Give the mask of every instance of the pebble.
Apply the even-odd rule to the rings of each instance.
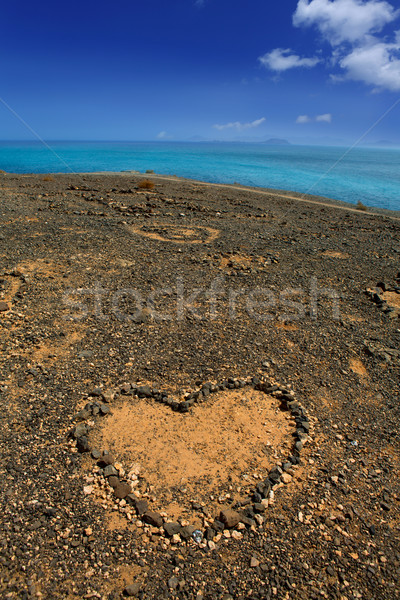
[[[104,466],[113,465],[114,461],[114,456],[108,453],[108,454],[103,453],[103,455],[101,458],[100,462],[102,466]]]
[[[90,451],[88,438],[86,436],[82,436],[78,438],[77,437],[76,443],[77,441],[77,446],[78,452],[83,453],[88,452]]]
[[[250,567],[255,568],[259,566],[260,565],[260,561],[255,557],[252,557],[250,561]]]
[[[104,475],[105,477],[114,476],[118,476],[118,473],[116,469],[111,465],[107,465],[104,469]]]
[[[114,491],[115,496],[120,499],[124,499],[125,498],[132,492],[131,488],[129,484],[124,482],[119,482],[115,488]]]
[[[115,394],[113,391],[109,390],[102,392],[102,397],[103,401],[107,403],[111,403],[114,399],[115,398]]]
[[[77,439],[81,437],[86,436],[88,432],[88,428],[86,424],[87,423],[78,423],[73,429],[71,434],[73,438]]]
[[[3,301],[0,301],[0,312],[4,312],[10,310],[10,308],[7,302]]]
[[[108,480],[109,485],[113,488],[116,488],[120,482],[119,478],[117,476],[113,475],[109,477]]]
[[[220,512],[220,516],[219,519],[228,529],[233,528],[237,526],[241,519],[241,518],[240,514],[235,511],[231,509],[225,509]]]
[[[179,523],[175,522],[166,522],[168,523],[164,523],[163,528],[167,535],[171,537],[175,535],[176,534],[180,533],[181,529],[181,525]]]
[[[282,482],[286,484],[287,484],[291,482],[293,478],[292,477],[289,473],[284,472],[281,477]]]
[[[168,587],[173,590],[174,590],[178,587],[179,583],[179,581],[177,577],[176,576],[172,576],[168,581]]]
[[[163,519],[159,513],[149,510],[144,513],[142,518],[145,523],[152,525],[156,527],[162,527],[163,525]]]
[[[135,596],[139,593],[141,586],[142,585],[138,582],[136,582],[134,583],[129,585],[125,587],[124,592],[125,595],[129,597]]]

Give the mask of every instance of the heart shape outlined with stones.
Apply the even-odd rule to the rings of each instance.
[[[160,222],[149,225],[136,226],[127,225],[128,230],[137,235],[158,241],[179,244],[209,244],[219,237],[221,231],[207,226],[194,225],[184,226],[171,223],[164,223]]]
[[[87,421],[94,416],[111,414],[109,402],[116,400],[119,405],[109,418],[114,425],[106,442],[116,439],[129,421],[128,416],[136,413],[141,418],[133,424],[132,431],[137,433],[135,443],[135,464],[126,469],[116,462],[109,450],[91,450],[91,456],[97,463],[94,468],[94,477],[87,480],[95,485],[84,486],[85,494],[95,493],[95,486],[103,499],[112,489],[114,498],[119,504],[119,510],[141,527],[146,523],[174,541],[193,539],[197,542],[210,543],[218,537],[224,529],[254,528],[263,522],[263,514],[273,499],[275,490],[292,479],[292,468],[298,464],[301,451],[310,433],[310,422],[305,410],[296,399],[292,390],[264,378],[252,377],[245,379],[230,378],[220,383],[206,383],[179,401],[148,385],[124,384],[118,389],[116,395],[97,389],[91,394],[100,398],[89,403],[75,417],[81,421],[70,432],[79,452],[89,452],[92,439]],[[270,419],[278,416],[277,405],[280,413],[288,415],[294,425],[290,447],[286,444],[289,455],[267,470],[263,454],[266,436],[256,435],[260,443],[254,455],[261,464],[248,466],[251,471],[261,468],[261,472],[253,475],[259,479],[236,489],[245,496],[235,499],[230,491],[215,502],[226,505],[211,515],[210,508],[211,502],[193,500],[193,487],[190,491],[192,509],[202,514],[202,521],[197,517],[188,520],[186,507],[186,516],[177,518],[175,512],[165,508],[154,510],[154,486],[141,476],[137,453],[143,445],[139,424],[141,420],[146,437],[143,450],[144,454],[152,440],[157,447],[158,423],[151,429],[153,416],[177,413],[182,420],[178,422],[179,434],[177,439],[185,439],[191,415],[210,408],[228,412],[227,419],[235,426],[237,413],[250,412],[249,428],[238,439],[239,446],[233,442],[234,457],[241,443],[245,442],[270,422],[254,422],[260,415],[264,420],[268,410]],[[208,451],[205,462],[194,445],[189,447],[193,454],[194,473],[206,497],[215,500],[206,484],[214,485],[216,472],[209,472]],[[179,475],[187,472],[186,457],[178,454],[178,462],[183,462],[183,471],[179,473],[179,465],[172,465],[172,472],[178,470],[178,479],[166,481],[174,499],[185,497],[189,502],[186,484],[180,487]],[[236,464],[232,464],[224,491],[233,490],[238,482]],[[281,417],[278,429],[287,427],[283,435],[281,430],[278,441],[288,437],[289,424]],[[203,434],[199,429],[200,417],[191,424],[196,433],[198,442]],[[223,441],[212,459],[219,467],[223,462],[218,453],[223,446]],[[158,478],[160,471],[157,459],[155,473]],[[169,427],[165,419],[161,421],[161,428]],[[171,457],[174,446],[166,449]],[[206,426],[209,415],[204,412]],[[166,435],[168,440],[171,433],[168,429]],[[220,480],[217,488],[223,489]],[[119,446],[118,454],[124,453]],[[250,459],[248,453],[243,460]],[[236,538],[242,535],[237,531]],[[121,413],[121,401],[124,408]]]

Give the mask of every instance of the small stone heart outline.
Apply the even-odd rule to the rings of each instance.
[[[75,440],[78,453],[90,453],[88,419],[98,416],[105,416],[111,412],[109,404],[120,395],[131,395],[140,399],[144,398],[167,405],[174,412],[187,413],[196,404],[203,402],[216,392],[250,387],[276,398],[281,402],[280,408],[290,412],[296,423],[292,452],[288,458],[277,464],[270,470],[264,481],[260,481],[252,491],[251,502],[228,509],[222,510],[211,526],[216,534],[226,529],[232,529],[242,522],[247,528],[255,524],[254,516],[266,511],[266,500],[272,496],[284,473],[289,467],[300,464],[300,457],[304,444],[310,437],[310,421],[305,409],[296,399],[294,392],[288,386],[283,386],[264,377],[253,376],[245,379],[230,377],[220,383],[204,383],[196,390],[187,394],[184,400],[178,401],[165,392],[147,385],[142,385],[125,383],[118,388],[115,393],[97,388],[88,395],[94,398],[101,398],[86,404],[85,408],[75,415],[75,421],[81,421],[70,430],[69,437]],[[103,476],[112,488],[117,499],[123,499],[133,506],[138,517],[145,523],[163,529],[164,536],[171,537],[179,535],[185,540],[193,539],[198,543],[202,542],[207,533],[191,525],[183,526],[174,522],[165,522],[160,513],[150,510],[146,501],[141,500],[134,495],[128,483],[120,479],[119,474],[113,465],[114,461],[108,452],[93,450],[91,455],[102,471]],[[238,512],[238,508],[244,508],[243,512]]]

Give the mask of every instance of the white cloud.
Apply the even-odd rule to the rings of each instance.
[[[292,68],[309,67],[313,67],[320,61],[317,57],[309,58],[303,58],[290,52],[293,52],[289,49],[277,48],[260,57],[259,60],[263,66],[272,70],[279,71],[285,71]]]
[[[160,131],[157,136],[158,139],[170,139],[173,137],[165,131]]]
[[[217,124],[213,125],[214,128],[220,131],[227,129],[235,129],[241,131],[252,128],[258,127],[266,121],[265,116],[252,122],[242,123],[238,121],[225,124]]]
[[[316,26],[326,39],[333,45],[337,45],[343,42],[349,42],[354,43],[362,39],[369,34],[381,31],[385,25],[391,22],[399,15],[400,11],[394,9],[392,5],[385,1],[377,0],[369,0],[365,2],[361,0],[310,0],[299,0],[296,10],[293,16],[293,25],[298,26]]]
[[[381,42],[372,43],[364,46],[356,47],[340,61],[340,65],[345,71],[345,77],[348,79],[359,81],[372,85],[378,88],[384,88],[393,91],[400,90],[400,39],[399,42],[393,44]]]
[[[400,15],[400,9],[395,9],[387,0],[298,0],[297,7],[293,15],[293,25],[299,27],[316,27],[323,39],[332,46],[331,53],[322,60],[316,57],[302,58],[291,50],[278,48],[267,53],[258,59],[264,66],[275,71],[285,71],[292,68],[305,67],[312,67],[321,62],[334,71],[329,78],[336,83],[346,80],[358,81],[376,88],[396,91],[400,89],[400,31],[392,31],[392,41],[389,37],[389,33],[378,35],[385,27],[394,22]],[[329,122],[325,114],[315,120]],[[300,124],[307,120],[300,120]],[[306,116],[300,115],[300,119]]]
[[[299,115],[296,120],[297,125],[298,124],[302,124],[309,123],[315,120],[317,122],[322,122],[331,123],[332,119],[332,115],[329,113],[324,113],[326,114],[316,115],[315,119],[307,115]]]
[[[317,115],[315,119],[318,122],[322,122],[331,123],[332,121],[332,115],[329,113],[324,113],[326,114]]]

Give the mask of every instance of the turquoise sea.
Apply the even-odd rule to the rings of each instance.
[[[39,142],[0,142],[0,169],[16,173],[84,172],[133,170],[142,171],[153,169],[156,173],[174,175],[211,182],[231,183],[280,189],[323,196],[356,204],[358,200],[366,205],[395,210],[400,210],[400,149],[368,148],[354,148],[346,154],[347,148],[333,147],[289,145],[275,146],[259,143],[153,142],[128,143],[118,142],[49,142],[51,150]]]

